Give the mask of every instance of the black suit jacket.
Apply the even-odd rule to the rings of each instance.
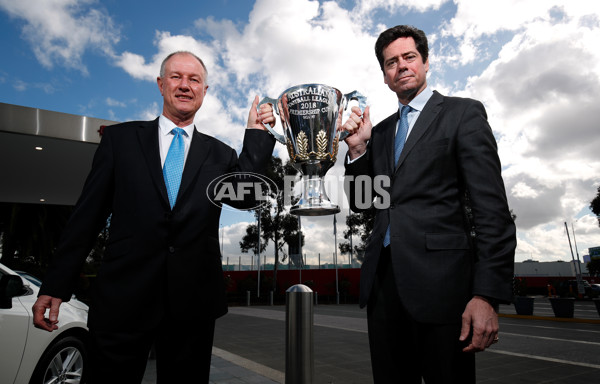
[[[160,162],[158,135],[158,119],[147,122],[130,122],[107,127],[94,157],[92,168],[39,293],[68,300],[71,296],[83,263],[100,230],[110,213],[110,236],[93,289],[92,303],[88,320],[90,327],[103,330],[120,330],[153,328],[166,316],[183,316],[193,319],[199,316],[219,317],[227,312],[218,233],[219,229],[220,208],[211,202],[207,193],[209,183],[220,176],[234,171],[263,173],[274,147],[274,139],[264,130],[246,129],[243,149],[239,158],[234,150],[220,141],[194,130],[175,206],[170,208]]]
[[[435,91],[416,121],[408,137],[397,166],[393,166],[393,145],[398,113],[390,116],[374,127],[366,154],[351,164],[346,163],[346,175],[355,177],[359,175],[386,175],[391,178],[389,187],[385,189],[389,195],[389,205],[377,210],[373,231],[367,245],[361,272],[360,305],[365,306],[370,296],[386,229],[391,223],[391,261],[398,292],[402,301],[413,317],[419,321],[433,323],[460,322],[466,303],[476,294],[506,302],[511,299],[514,256],[516,244],[515,227],[508,208],[495,139],[489,126],[484,106],[475,100],[443,96]],[[354,183],[350,182],[349,199],[353,210],[358,210],[354,204],[357,197]],[[465,213],[465,194],[469,195],[472,224]],[[470,236],[472,225],[475,226],[476,238]],[[367,190],[374,196],[378,190]]]

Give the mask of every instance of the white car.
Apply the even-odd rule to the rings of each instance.
[[[39,280],[30,275],[23,273],[23,277],[0,263],[0,383],[14,384],[61,383],[80,383],[87,359],[85,343],[88,334],[87,323],[88,306],[74,298],[61,306],[57,331],[49,332],[33,327],[32,307],[37,297],[39,286]]]

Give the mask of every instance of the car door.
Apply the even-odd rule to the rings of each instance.
[[[28,334],[28,330],[31,320],[27,311],[17,298],[12,298],[12,305],[0,305],[0,383],[13,383],[20,366]],[[0,268],[0,277],[8,273]],[[10,309],[5,307],[11,306]]]

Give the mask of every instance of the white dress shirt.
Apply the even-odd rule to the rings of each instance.
[[[174,135],[170,133],[173,128],[177,127],[173,122],[163,115],[161,114],[158,124],[159,126],[159,143],[161,163],[161,168],[164,167],[165,160],[172,141],[174,137]],[[185,131],[187,135],[184,135],[184,143],[185,147],[184,154],[184,168],[185,166],[185,161],[187,158],[191,142],[193,132],[194,132],[194,123],[185,127],[180,127]]]

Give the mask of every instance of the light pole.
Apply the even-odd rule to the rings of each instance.
[[[582,295],[586,292],[585,291],[583,284],[579,267],[575,264],[576,277],[578,288],[578,292],[581,296]],[[573,253],[573,249],[571,243],[570,236],[568,230],[567,222],[566,221],[564,222],[567,235],[571,253],[573,262],[574,265],[575,263],[575,258]]]
[[[349,260],[350,268],[352,268],[353,249],[353,234],[352,236],[353,229],[351,225],[350,224],[349,233],[349,239],[350,247]],[[351,215],[352,214],[350,208],[349,209],[349,215]]]
[[[257,296],[259,299],[260,295],[260,265],[261,267],[260,259],[261,249],[260,251],[261,239],[260,233],[261,229],[261,211],[259,207],[258,214],[258,223],[257,228],[258,226],[257,250],[257,265],[258,273],[257,292]]]
[[[224,229],[222,224],[220,224],[221,230],[221,258],[223,258],[224,252],[224,245],[223,241]]]
[[[334,214],[333,223],[334,245],[334,261],[335,265],[336,285],[336,304],[340,305],[339,304],[339,299],[340,293],[339,295],[338,279],[338,275],[337,254],[337,225],[336,214]]]

